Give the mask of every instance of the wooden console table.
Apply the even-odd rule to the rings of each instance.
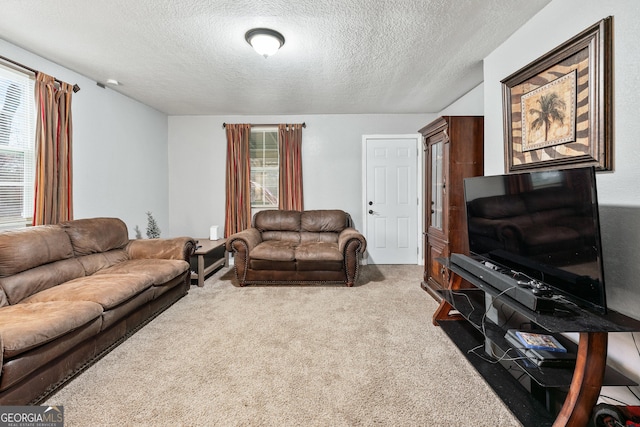
[[[197,269],[191,273],[191,279],[197,281],[199,287],[203,287],[206,276],[219,267],[227,265],[227,255],[225,247],[226,242],[225,238],[213,240],[203,238],[197,240],[196,250],[192,257],[192,268],[195,267]],[[222,252],[222,256],[215,254],[216,250]],[[207,265],[206,260],[212,259],[211,263]]]
[[[568,317],[532,311],[489,285],[480,278],[453,264],[449,264],[448,259],[438,259],[450,271],[448,289],[440,291],[443,299],[433,316],[433,323],[441,328],[463,352],[478,371],[525,426],[582,427],[587,425],[593,408],[599,396],[602,385],[636,385],[634,382],[606,365],[608,332],[640,332],[640,321],[633,319],[611,310],[606,315],[600,315],[572,306]],[[510,346],[504,339],[504,326],[497,325],[486,318],[486,294],[530,321],[534,325],[551,333],[575,332],[579,334],[576,363],[573,372],[568,368],[526,368],[523,363],[516,362],[520,369],[543,387],[568,387],[568,393],[557,416],[553,415],[499,364],[491,364],[471,355],[467,352],[481,345],[488,339],[506,352]],[[461,289],[462,280],[472,283],[477,289]]]

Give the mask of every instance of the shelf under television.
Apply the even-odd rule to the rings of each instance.
[[[444,259],[437,260],[450,271],[448,289],[439,292],[443,299],[433,317],[434,324],[439,325],[521,422],[526,426],[542,426],[547,425],[576,427],[585,425],[596,402],[601,385],[631,385],[636,384],[618,372],[606,366],[607,332],[629,332],[640,331],[640,321],[625,316],[611,310],[605,315],[596,314],[575,306],[552,313],[536,312],[527,308],[474,275]],[[526,388],[499,363],[490,363],[469,350],[478,347],[478,352],[484,352],[485,334],[498,349],[508,349],[509,345],[504,337],[507,327],[501,328],[485,316],[485,295],[513,310],[534,327],[552,333],[578,332],[579,339],[575,369],[571,368],[528,367],[510,361],[508,369],[515,366],[530,378],[530,391]],[[476,289],[459,289],[463,280],[470,282]],[[564,403],[549,401],[561,395]],[[553,405],[559,403],[562,407]]]
[[[526,427],[544,427],[553,425],[554,418],[540,401],[536,400],[502,365],[488,363],[469,351],[483,343],[482,333],[467,322],[453,321],[440,321],[439,325],[464,356],[505,404],[516,418]]]
[[[467,321],[465,323],[476,329],[480,334],[493,342],[502,352],[497,356],[502,356],[504,352],[508,352],[505,359],[517,359],[512,361],[525,373],[541,386],[547,388],[568,388],[571,384],[574,367],[530,367],[521,359],[504,337],[506,330],[496,324],[484,315],[487,310],[484,297],[486,291],[479,289],[462,289],[453,291],[447,290],[439,292],[443,299],[450,303]],[[608,386],[636,386],[635,382],[614,369],[607,366],[602,384]],[[577,353],[577,345],[565,338],[562,342],[569,352]],[[439,321],[439,325],[447,329],[445,322],[453,323],[449,321]],[[480,341],[476,345],[480,345],[484,342]]]

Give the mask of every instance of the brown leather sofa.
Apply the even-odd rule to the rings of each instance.
[[[322,210],[296,211],[266,210],[255,214],[251,228],[232,235],[227,240],[227,250],[234,253],[235,272],[240,286],[249,284],[326,283],[343,283],[351,287],[358,278],[360,259],[366,248],[366,241],[363,235],[353,228],[352,221],[349,214],[340,210]]]
[[[1,348],[0,405],[21,405],[39,402],[187,293],[190,283],[189,259],[195,248],[195,241],[187,237],[169,239],[129,240],[126,224],[115,218],[93,218],[72,221],[55,225],[0,232],[0,342]]]

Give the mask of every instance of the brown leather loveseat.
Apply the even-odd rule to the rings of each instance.
[[[358,278],[360,258],[366,248],[366,241],[363,235],[353,228],[352,221],[349,214],[340,210],[322,210],[296,211],[266,210],[255,214],[251,228],[232,235],[227,240],[227,250],[234,253],[235,274],[241,287],[247,284],[288,283],[343,283],[351,287]]]
[[[0,405],[21,405],[40,402],[46,396],[187,293],[190,283],[189,259],[195,248],[195,241],[187,237],[169,239],[129,240],[126,224],[117,218],[93,218],[72,221],[60,224],[0,232],[0,385]]]

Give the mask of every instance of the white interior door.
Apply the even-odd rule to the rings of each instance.
[[[419,199],[418,194],[420,180],[418,174],[418,149],[421,136],[417,135],[375,135],[363,137],[364,146],[365,202],[364,213],[368,255],[367,262],[374,264],[417,264],[419,251],[418,226]]]

